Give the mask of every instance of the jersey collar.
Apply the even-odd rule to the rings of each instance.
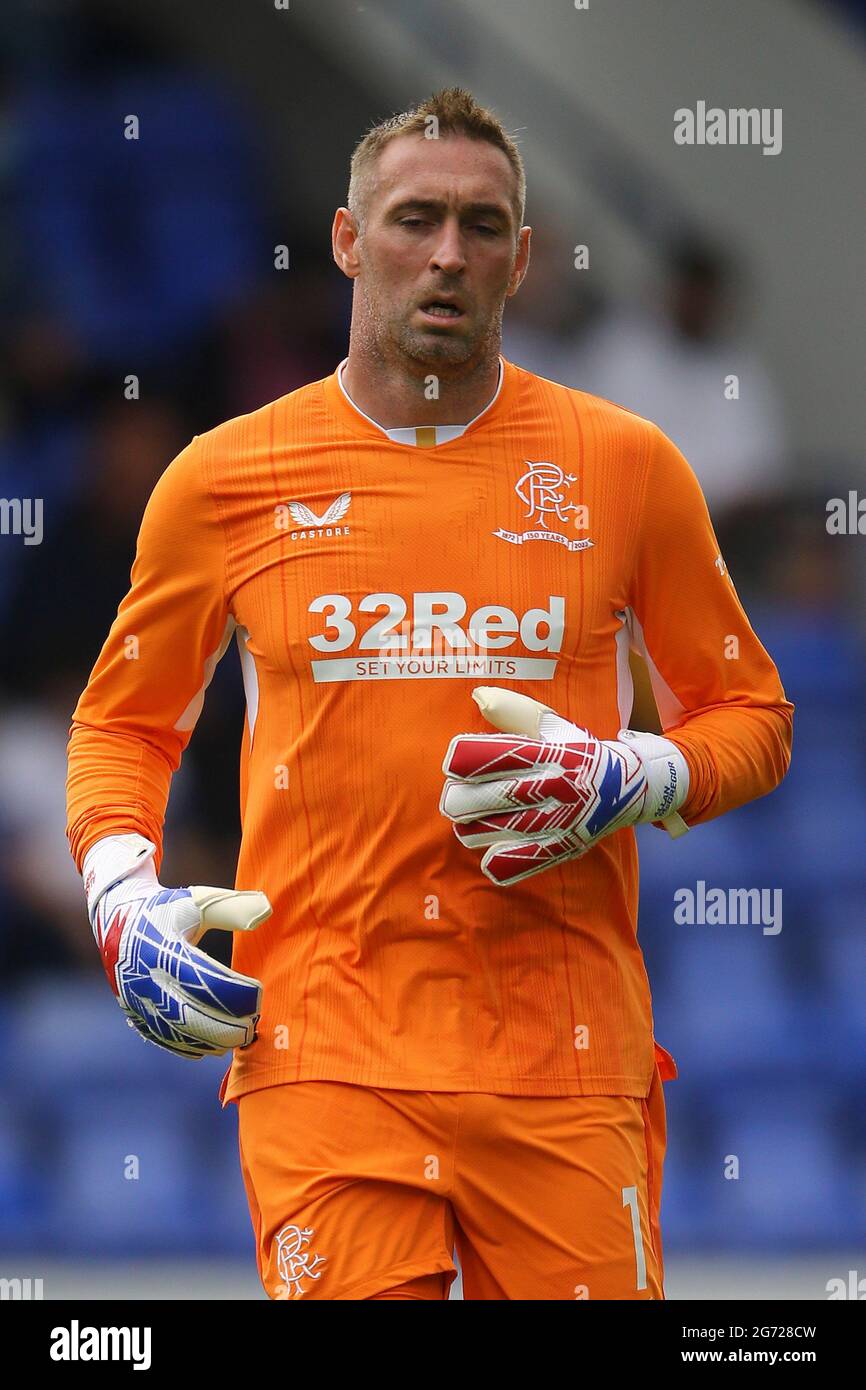
[[[513,385],[514,368],[500,355],[499,362],[499,375],[496,390],[487,405],[470,421],[462,425],[421,425],[414,427],[386,428],[360,409],[350,397],[342,381],[342,374],[348,359],[343,359],[331,377],[325,379],[324,386],[326,402],[355,432],[387,439],[394,443],[419,448],[437,447],[460,438],[497,413]]]

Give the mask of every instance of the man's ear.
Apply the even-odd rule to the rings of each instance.
[[[520,286],[528,270],[530,259],[531,228],[525,225],[518,234],[518,243],[514,265],[509,282],[508,297],[512,296]]]
[[[335,214],[332,230],[332,251],[335,262],[348,278],[356,278],[360,272],[360,262],[357,254],[358,228],[354,216],[347,207],[339,207]]]

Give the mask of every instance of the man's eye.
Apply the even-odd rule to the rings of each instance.
[[[426,225],[423,219],[417,218],[405,218],[401,220],[401,225],[414,228]]]
[[[474,229],[487,235],[494,236],[498,234],[498,229],[485,224],[477,224]]]

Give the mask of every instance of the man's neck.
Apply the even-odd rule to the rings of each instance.
[[[422,425],[466,425],[481,414],[497,393],[501,365],[498,355],[458,377],[439,377],[434,367],[420,376],[411,375],[372,360],[351,347],[341,376],[342,385],[352,401],[361,411],[384,428],[393,429]],[[436,378],[438,385],[436,398],[428,399],[429,378]]]

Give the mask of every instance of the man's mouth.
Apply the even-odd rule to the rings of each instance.
[[[447,321],[457,319],[463,316],[464,311],[459,303],[446,299],[439,299],[433,298],[420,306],[422,313],[429,317]]]

